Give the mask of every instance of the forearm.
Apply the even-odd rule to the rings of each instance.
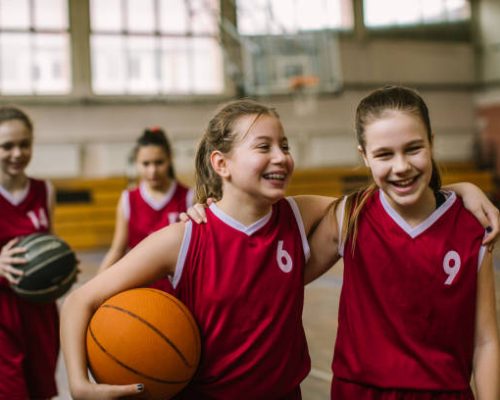
[[[83,390],[82,387],[89,382],[87,368],[87,360],[85,350],[86,329],[92,314],[90,307],[86,306],[83,297],[78,290],[73,292],[68,296],[63,305],[61,311],[61,320],[60,327],[61,347],[64,357],[68,378],[69,385],[74,398],[79,398],[78,393]]]
[[[474,378],[476,389],[477,400],[496,400],[500,399],[500,352],[498,340],[491,340],[493,341],[477,346],[474,357]]]

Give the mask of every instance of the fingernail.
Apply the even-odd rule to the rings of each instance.
[[[137,390],[138,392],[142,392],[144,389],[144,385],[142,384],[137,384]]]
[[[487,226],[489,227],[486,227],[486,231],[487,233],[491,233],[493,230],[491,226]]]

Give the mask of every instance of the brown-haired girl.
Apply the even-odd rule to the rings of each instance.
[[[158,127],[146,128],[137,140],[131,157],[136,167],[139,177],[139,183],[136,187],[123,191],[117,207],[115,229],[112,244],[101,264],[99,272],[103,271],[120,259],[128,251],[153,232],[178,221],[180,213],[184,212],[192,203],[193,192],[177,180],[175,175],[171,145],[164,131]],[[155,282],[152,286],[169,292],[173,291],[170,283],[166,277]]]
[[[477,397],[483,400],[500,398],[499,340],[497,327],[492,256],[482,244],[486,232],[454,193],[442,190],[439,173],[432,155],[434,137],[426,104],[414,90],[398,86],[392,86],[373,91],[361,101],[356,112],[356,133],[360,152],[373,177],[374,184],[337,202],[315,231],[311,240],[311,257],[306,280],[310,280],[323,273],[340,254],[344,261],[344,277],[339,310],[339,324],[333,361],[332,399],[426,400],[430,399],[455,400],[474,399],[469,382],[473,375]]]
[[[15,246],[19,237],[38,232],[49,232],[51,228],[51,219],[54,200],[52,186],[47,181],[31,178],[26,175],[26,169],[31,159],[33,140],[33,125],[26,113],[16,107],[6,106],[0,108],[0,296],[0,399],[48,399],[57,395],[55,372],[59,348],[58,323],[58,311],[55,303],[32,303],[17,296],[9,287],[9,283],[16,283],[23,273],[13,266],[27,262],[22,256],[25,250]]]

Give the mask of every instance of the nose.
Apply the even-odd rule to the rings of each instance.
[[[22,156],[23,152],[20,146],[14,146],[12,149],[12,154],[14,157],[18,157]]]
[[[273,148],[273,152],[272,157],[274,163],[281,164],[285,162],[286,160],[287,154],[281,147],[277,146]]]
[[[396,157],[395,158],[393,166],[393,171],[396,173],[402,173],[407,172],[410,168],[410,164],[406,156],[404,155],[400,155]]]

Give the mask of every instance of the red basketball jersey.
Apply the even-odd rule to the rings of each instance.
[[[294,200],[283,200],[274,205],[270,214],[250,226],[246,227],[225,214],[214,204],[207,211],[208,223],[199,225],[188,222],[173,281],[177,295],[193,313],[201,330],[203,354],[198,374],[181,397],[191,399],[283,399],[297,396],[297,388],[310,369],[310,361],[302,321],[304,286],[304,267],[309,251],[301,217]]]
[[[57,395],[55,372],[59,349],[59,329],[56,303],[33,303],[18,297],[9,287],[6,279],[2,277],[0,283],[0,376],[5,377],[0,379],[0,399],[29,398],[51,398]],[[0,185],[0,248],[13,238],[39,232],[46,232],[50,231],[49,196],[51,188],[48,182],[30,178],[24,194],[18,198],[14,198]]]
[[[178,222],[179,214],[186,211],[188,207],[192,205],[192,191],[186,187],[175,181],[174,180],[164,198],[160,201],[154,201],[148,194],[143,184],[134,189],[124,192],[124,197],[122,204],[123,209],[128,219],[128,247],[132,248],[154,231],[158,230],[172,223]]]
[[[339,323],[333,363],[334,376],[352,382],[386,388],[429,390],[468,390],[472,367],[476,298],[477,273],[484,254],[481,244],[485,231],[478,222],[463,206],[461,200],[452,192],[443,204],[418,226],[412,228],[398,215],[385,198],[383,192],[377,191],[368,201],[360,215],[355,249],[353,254],[351,239],[347,240],[344,250],[344,278],[339,309]]]
[[[0,248],[13,238],[39,232],[48,232],[50,228],[48,198],[49,191],[47,182],[30,178],[26,191],[19,199],[13,199],[9,192],[0,186],[0,208],[1,212],[0,225]]]

